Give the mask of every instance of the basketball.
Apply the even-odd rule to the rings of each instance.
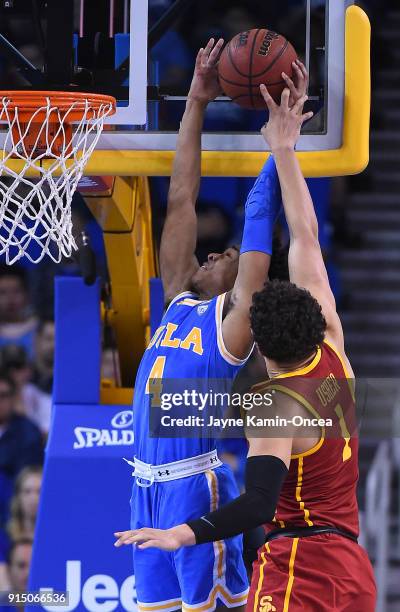
[[[266,29],[255,29],[239,33],[228,43],[222,52],[218,67],[220,84],[225,94],[242,107],[249,109],[265,109],[265,103],[259,91],[259,84],[265,84],[274,101],[279,102],[281,94],[285,86],[285,82],[282,78],[282,71],[292,78],[292,63],[297,57],[296,51],[287,39],[274,31]]]

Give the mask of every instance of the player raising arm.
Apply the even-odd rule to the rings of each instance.
[[[152,417],[161,418],[160,407],[152,411],[154,392],[169,379],[195,379],[208,390],[209,379],[219,379],[219,392],[228,392],[236,375],[244,365],[253,346],[249,310],[253,293],[262,289],[267,277],[271,257],[273,224],[281,206],[281,197],[275,163],[272,158],[267,161],[247,199],[241,249],[231,248],[220,254],[212,253],[201,267],[195,257],[197,227],[195,205],[199,190],[201,155],[201,132],[206,106],[219,92],[216,66],[222,42],[210,41],[206,47],[200,50],[179,134],[168,201],[168,208],[161,246],[161,271],[168,308],[144,354],[136,377],[133,409],[135,448],[131,522],[131,528],[164,529],[208,512],[219,504],[228,503],[238,495],[232,472],[218,458],[213,434],[186,437],[154,435],[150,427]],[[186,608],[204,610],[205,602],[210,602],[210,610],[215,606],[241,607],[247,599],[248,582],[242,558],[242,540],[237,536],[215,546],[211,542],[202,547],[185,548],[172,555],[156,549],[134,549],[135,576],[139,607],[157,612]],[[297,98],[304,89],[307,80],[298,67],[301,76],[293,89]]]
[[[351,609],[375,612],[375,588],[371,565],[365,552],[358,544],[358,512],[356,494],[358,475],[358,442],[353,425],[355,402],[351,368],[344,353],[343,332],[330,288],[318,241],[318,228],[311,198],[294,151],[302,124],[311,115],[302,113],[303,99],[290,108],[288,89],[283,92],[280,107],[274,103],[265,87],[260,87],[271,116],[262,131],[275,157],[290,234],[289,267],[291,282],[272,281],[254,296],[251,311],[251,324],[255,340],[265,359],[270,380],[257,386],[257,392],[274,392],[273,410],[264,405],[256,416],[279,416],[291,424],[294,417],[317,417],[310,427],[290,424],[279,431],[247,429],[249,452],[246,469],[246,492],[226,506],[166,531],[145,529],[123,534],[116,544],[135,543],[139,548],[156,547],[168,550],[228,538],[261,524],[265,524],[267,544],[259,550],[247,606],[250,611],[269,605],[271,609],[293,612],[312,610],[346,612]],[[336,422],[331,432],[319,422],[322,417]]]
[[[167,216],[163,230],[160,251],[160,266],[166,305],[183,292],[190,291],[203,300],[227,291],[224,303],[222,331],[226,349],[237,358],[241,359],[247,356],[253,343],[248,314],[252,295],[256,291],[261,289],[267,277],[272,249],[272,232],[274,223],[280,208],[281,198],[275,164],[272,158],[267,161],[247,199],[246,205],[245,224],[240,252],[234,246],[219,254],[211,253],[201,266],[195,256],[197,233],[196,203],[200,187],[201,165],[201,132],[207,105],[221,93],[217,75],[217,62],[224,41],[220,38],[215,45],[212,38],[204,49],[200,49],[196,59],[195,71],[179,133],[168,198]],[[308,74],[303,64],[299,61],[293,63],[294,82],[286,75],[282,75],[290,88],[289,104],[291,108],[300,98],[303,105],[308,83]]]
[[[200,187],[201,169],[201,136],[204,116],[208,103],[217,97],[221,92],[217,76],[217,62],[223,43],[222,38],[214,45],[214,39],[211,39],[205,49],[201,48],[197,55],[194,74],[179,132],[168,196],[167,215],[163,229],[160,250],[160,268],[165,298],[167,305],[177,294],[191,289],[191,279],[200,269],[195,253],[197,239],[197,218],[195,209]]]

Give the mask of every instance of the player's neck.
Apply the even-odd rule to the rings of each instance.
[[[316,350],[312,354],[303,360],[295,363],[286,364],[265,358],[264,357],[268,374],[270,378],[274,378],[288,373],[295,372],[302,369],[312,362],[316,355]]]

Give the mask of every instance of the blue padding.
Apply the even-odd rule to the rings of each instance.
[[[133,482],[132,469],[122,458],[133,459],[132,409],[126,406],[102,406],[56,405],[53,410],[53,425],[48,443],[36,527],[29,583],[29,591],[48,587],[61,591],[69,590],[69,605],[59,609],[85,612],[103,609],[135,612],[137,608],[132,567],[132,547],[115,548],[113,532],[130,529],[130,515],[129,498]],[[27,606],[26,611],[35,612],[44,608]]]
[[[100,389],[101,343],[100,288],[99,280],[92,286],[86,286],[81,278],[75,277],[57,277],[55,281],[55,314],[56,336],[53,398],[55,403],[63,404],[67,403],[94,404],[99,403]]]
[[[150,323],[151,337],[153,335],[159,326],[163,315],[164,309],[164,294],[162,282],[160,278],[151,278],[149,282],[150,284]]]

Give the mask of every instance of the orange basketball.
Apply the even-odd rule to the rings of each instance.
[[[225,47],[221,55],[218,67],[220,84],[225,94],[242,107],[252,109],[258,109],[265,108],[265,103],[259,91],[259,84],[265,84],[274,100],[279,102],[285,83],[281,76],[283,71],[292,78],[292,63],[297,57],[296,52],[288,40],[281,35],[267,29],[255,29],[237,34]]]

